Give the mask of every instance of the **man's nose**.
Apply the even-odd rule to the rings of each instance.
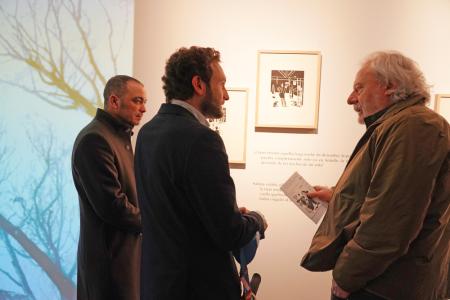
[[[355,92],[352,92],[349,96],[347,100],[347,102],[349,105],[353,105],[353,104],[357,103],[357,96],[356,98]]]
[[[225,88],[224,93],[224,100],[229,100],[229,96],[227,91]]]

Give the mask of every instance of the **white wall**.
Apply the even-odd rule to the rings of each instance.
[[[432,86],[432,108],[435,93],[450,93],[450,0],[400,0],[396,1],[330,0],[269,0],[265,1],[245,0],[212,1],[200,0],[181,1],[171,0],[158,1],[136,0],[134,60],[134,75],[145,83],[149,96],[147,120],[153,116],[164,99],[161,81],[166,59],[179,47],[192,45],[211,46],[221,51],[228,87],[249,87],[249,104],[246,170],[232,170],[238,194],[238,204],[259,210],[265,214],[269,223],[266,240],[262,241],[257,258],[250,266],[250,272],[260,272],[263,279],[258,299],[329,299],[330,273],[311,273],[299,267],[300,260],[307,248],[317,226],[310,221],[289,201],[259,201],[256,182],[281,183],[296,169],[311,183],[333,185],[344,167],[344,163],[328,164],[318,168],[305,167],[300,170],[292,166],[274,168],[261,165],[255,151],[293,151],[307,153],[330,153],[349,154],[365,129],[357,124],[355,114],[346,102],[355,74],[362,59],[369,53],[377,50],[392,49],[398,50],[417,61]],[[317,134],[267,133],[254,131],[257,49],[321,51],[322,55],[322,66],[319,126]]]

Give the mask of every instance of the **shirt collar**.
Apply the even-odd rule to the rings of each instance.
[[[364,120],[367,127],[371,126],[375,123],[379,123],[392,116],[396,114],[406,108],[415,105],[425,105],[426,99],[422,95],[414,94],[407,98],[396,102],[384,109],[368,117]]]
[[[186,102],[186,101],[175,99],[173,99],[169,101],[171,102],[169,103],[180,106],[184,108],[194,115],[195,118],[203,125],[207,127],[209,127],[209,123],[205,116],[193,106]]]
[[[364,119],[364,120],[366,127],[367,128],[380,118],[389,108],[391,106],[389,106],[365,118]]]

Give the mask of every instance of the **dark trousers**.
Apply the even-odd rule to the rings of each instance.
[[[360,290],[349,295],[349,297],[345,299],[343,298],[336,297],[336,296],[332,294],[331,296],[331,300],[386,300],[383,298],[366,291],[362,290]]]

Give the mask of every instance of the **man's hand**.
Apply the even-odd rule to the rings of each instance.
[[[261,212],[257,211],[254,212],[257,213],[262,218],[263,222],[264,230],[266,230],[268,226],[268,224],[265,217]]]
[[[261,212],[257,211],[254,211],[254,213],[256,213],[260,216],[263,221],[263,225],[265,231],[266,230],[268,226],[268,224],[264,216]],[[251,212],[250,210],[249,210],[245,207],[239,207],[239,210],[241,214],[247,214]]]
[[[331,293],[337,297],[344,299],[347,299],[350,294],[350,293],[344,290],[338,286],[334,279],[332,281]]]
[[[315,191],[307,193],[307,196],[313,198],[317,198],[324,202],[325,202],[329,203],[331,199],[333,191],[327,187],[321,186],[314,186]]]
[[[248,214],[249,212],[249,210],[245,207],[240,207],[239,210],[241,214]]]

